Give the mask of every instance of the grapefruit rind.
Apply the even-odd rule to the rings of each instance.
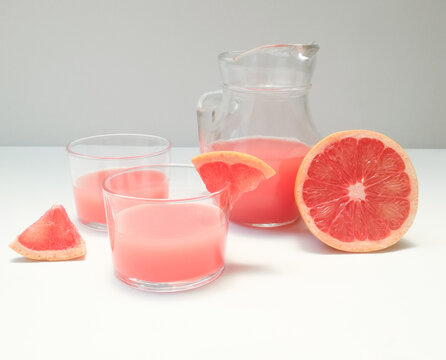
[[[195,167],[198,169],[203,165],[207,163],[220,161],[225,163],[229,165],[232,165],[241,163],[248,166],[256,169],[262,172],[267,179],[276,174],[275,170],[262,160],[254,156],[244,153],[233,151],[214,151],[201,154],[195,157],[191,160]]]
[[[295,188],[295,196],[296,202],[302,217],[308,228],[313,234],[317,238],[326,244],[336,249],[349,252],[369,252],[382,250],[398,242],[409,229],[413,222],[415,217],[418,205],[418,184],[415,170],[408,156],[402,147],[395,141],[383,134],[374,131],[366,130],[348,130],[332,134],[323,139],[312,148],[305,156],[301,164],[297,174]],[[396,151],[403,161],[405,166],[405,171],[409,177],[410,185],[410,193],[406,198],[410,204],[410,209],[409,214],[404,222],[398,229],[392,230],[389,235],[382,239],[378,240],[356,240],[352,242],[345,242],[335,238],[318,228],[310,214],[310,208],[307,207],[302,196],[302,190],[304,183],[307,178],[307,174],[314,158],[319,154],[323,153],[328,146],[345,138],[356,138],[354,139],[369,138],[380,140],[387,147],[389,147]]]
[[[192,162],[206,186],[209,192],[214,192],[223,188],[229,184],[228,196],[224,195],[220,201],[223,204],[228,204],[230,208],[243,193],[256,189],[260,183],[276,174],[275,170],[262,160],[254,156],[244,153],[233,151],[214,151],[201,154],[191,159]]]
[[[19,254],[27,258],[35,260],[58,261],[68,260],[78,258],[84,256],[86,253],[86,246],[84,241],[80,238],[80,243],[77,247],[60,250],[50,250],[38,251],[32,250],[24,246],[16,239],[16,240],[9,244],[9,247],[15,251]]]

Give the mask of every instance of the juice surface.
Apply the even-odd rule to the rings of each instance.
[[[175,204],[171,203],[163,204],[146,204],[134,206],[123,210],[117,214],[113,228],[114,232],[113,257],[115,270],[124,276],[150,282],[170,282],[199,279],[219,271],[224,265],[224,254],[227,229],[227,219],[224,213],[219,207],[212,205],[188,203]]]
[[[296,220],[299,216],[294,197],[294,190],[296,175],[303,158],[310,148],[304,144],[294,140],[269,137],[249,137],[226,141],[219,141],[212,144],[208,147],[208,151],[236,151],[250,154],[259,158],[266,162],[276,171],[276,175],[264,181],[254,190],[243,194],[234,204],[230,213],[230,219],[235,222],[251,225],[285,224]]]

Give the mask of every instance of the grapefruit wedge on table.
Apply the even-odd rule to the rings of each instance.
[[[327,137],[314,146],[305,157],[298,171],[295,188],[296,201],[302,217],[310,230],[316,237],[333,248],[353,252],[363,252],[374,251],[386,248],[397,242],[406,232],[413,222],[416,213],[418,200],[418,190],[416,173],[407,154],[395,141],[380,133],[364,130],[352,130],[335,133]]]
[[[30,259],[54,261],[65,260],[81,257],[86,253],[85,243],[78,232],[75,226],[69,218],[63,206],[59,205],[55,205],[46,212],[45,214],[18,236],[16,240],[9,245],[16,252]]]
[[[192,158],[192,162],[199,173],[209,192],[214,192],[220,190],[228,183],[230,184],[229,189],[229,205],[233,204],[240,196],[242,193],[253,190],[264,180],[269,178],[277,173],[269,165],[262,160],[254,156],[247,154],[234,151],[215,151],[204,153]]]

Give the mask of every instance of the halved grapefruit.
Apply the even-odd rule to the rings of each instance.
[[[12,242],[9,246],[18,253],[26,257],[31,259],[53,261],[66,260],[80,257],[86,254],[86,246],[77,229],[71,221],[62,205],[55,205],[48,210],[43,216],[31,225]]]
[[[354,252],[366,252],[384,249],[399,241],[413,223],[418,203],[418,189],[416,173],[408,156],[400,145],[385,135],[367,130],[352,130],[335,133],[325,138],[309,151],[302,162],[296,178],[295,193],[296,201],[301,214],[310,231],[319,239],[330,246],[340,250]]]
[[[201,154],[192,158],[192,162],[199,173],[209,192],[214,192],[220,190],[228,183],[230,184],[229,191],[229,204],[231,205],[239,198],[242,193],[253,190],[264,180],[276,174],[275,170],[262,160],[252,155],[234,151],[214,151]]]

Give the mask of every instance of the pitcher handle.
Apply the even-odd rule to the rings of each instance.
[[[205,146],[212,141],[212,134],[213,126],[216,120],[216,113],[218,108],[222,101],[223,95],[222,89],[217,91],[209,92],[204,94],[199,98],[197,108],[198,133],[199,133],[200,148],[201,152],[205,152]]]

